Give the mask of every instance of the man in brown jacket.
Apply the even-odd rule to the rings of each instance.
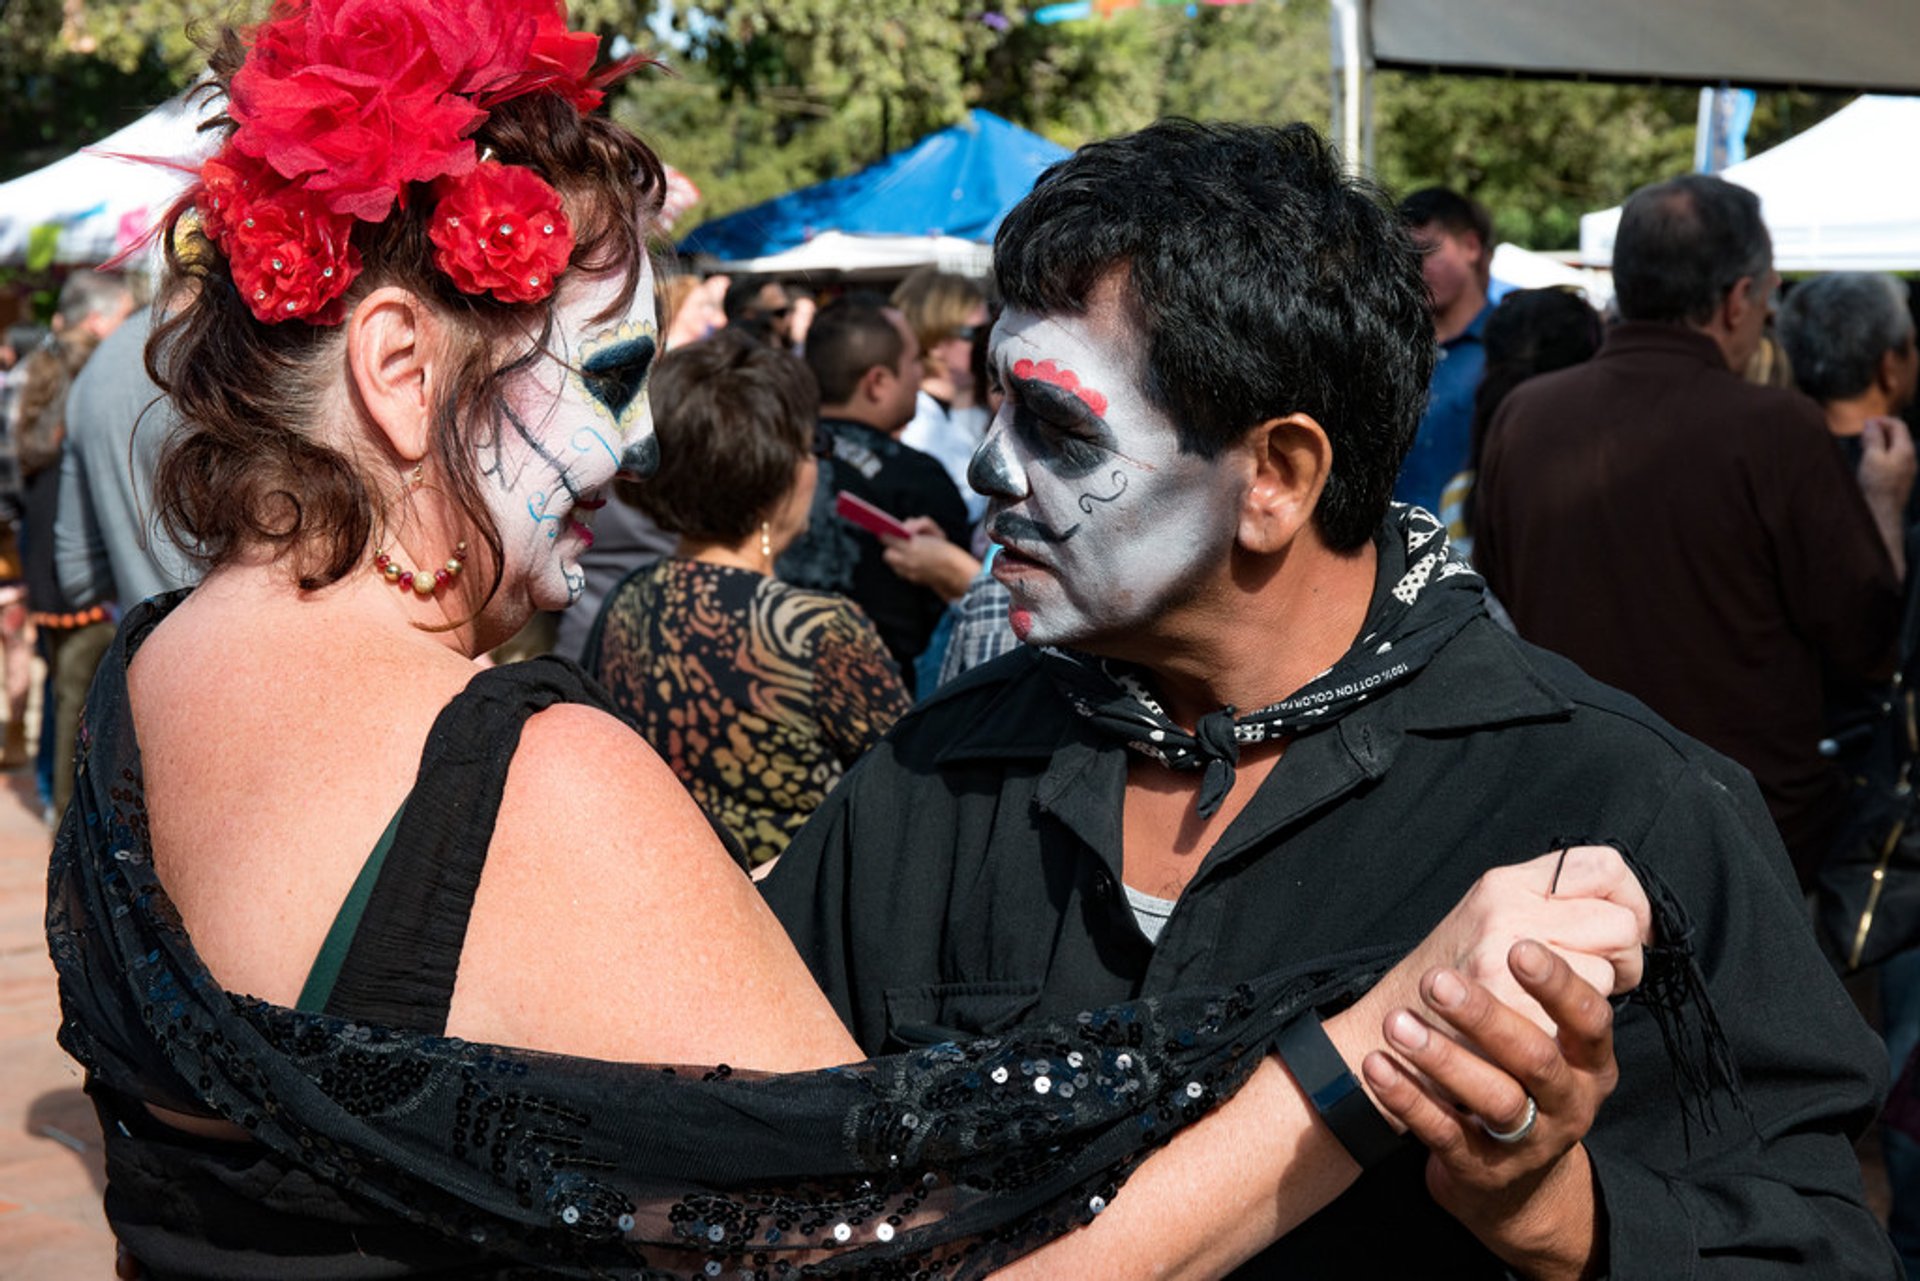
[[[1592,362],[1529,382],[1511,395],[1493,422],[1481,473],[1476,559],[1525,638],[1570,657],[1596,678],[1638,696],[1673,725],[1731,757],[1755,774],[1804,885],[1822,859],[1844,804],[1843,780],[1820,754],[1824,676],[1864,676],[1890,665],[1901,587],[1869,503],[1898,511],[1914,473],[1912,445],[1883,435],[1866,442],[1856,485],[1813,403],[1797,393],[1750,386],[1738,375],[1760,340],[1778,280],[1756,197],[1719,179],[1694,175],[1643,188],[1626,205],[1616,242],[1614,269],[1622,318]]]

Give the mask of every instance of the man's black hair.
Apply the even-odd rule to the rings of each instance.
[[[864,290],[845,295],[819,311],[808,330],[804,358],[817,380],[822,406],[845,405],[853,396],[863,376],[874,367],[899,368],[905,343],[892,315],[895,309],[884,295]]]
[[[1625,203],[1612,250],[1614,281],[1619,312],[1625,320],[1688,325],[1706,324],[1738,279],[1751,278],[1758,284],[1769,272],[1772,248],[1755,193],[1711,175],[1688,174],[1640,189]]]
[[[758,295],[767,285],[780,283],[775,277],[761,275],[739,277],[731,281],[723,296],[722,309],[729,324],[736,323],[749,313],[758,310]]]
[[[1455,236],[1471,233],[1477,236],[1483,249],[1490,255],[1494,245],[1491,215],[1483,204],[1449,188],[1436,186],[1418,190],[1403,198],[1396,211],[1402,226],[1410,230],[1434,225]]]
[[[1374,186],[1346,174],[1331,147],[1306,124],[1275,127],[1168,119],[1134,134],[1088,145],[1044,173],[1032,193],[1008,214],[995,240],[996,278],[1007,305],[1035,313],[1083,313],[1097,284],[1116,271],[1145,352],[1144,396],[1173,420],[1183,450],[1210,458],[1262,421],[1301,412],[1318,420],[1332,442],[1334,463],[1314,516],[1322,536],[1336,551],[1357,549],[1375,535],[1424,405],[1436,349],[1418,253]]]

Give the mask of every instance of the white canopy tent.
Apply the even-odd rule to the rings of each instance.
[[[1900,154],[1899,141],[1920,135],[1920,97],[1865,96],[1810,129],[1749,160],[1723,170],[1720,176],[1757,193],[1773,241],[1776,268],[1786,271],[1871,270],[1920,270],[1920,174]],[[1583,216],[1580,237],[1582,262],[1596,266],[1609,264],[1621,210],[1617,207]]]
[[[817,275],[849,280],[899,277],[923,265],[974,277],[986,277],[991,266],[991,246],[956,237],[940,235],[867,235],[825,230],[790,250],[767,256],[715,263],[716,268],[737,275],[763,274],[790,277]]]
[[[1510,243],[1501,243],[1495,249],[1490,264],[1490,275],[1496,291],[1502,293],[1516,289],[1571,288],[1580,291],[1596,309],[1604,310],[1612,300],[1614,294],[1610,273],[1571,265],[1552,256],[1527,250]]]
[[[0,184],[0,265],[24,262],[32,229],[52,223],[60,228],[53,261],[65,264],[94,266],[116,254],[157,222],[190,180],[186,173],[161,164],[136,162],[101,153],[115,153],[195,166],[210,150],[214,140],[197,132],[202,120],[218,108],[191,101],[183,94],[92,146],[41,169]]]

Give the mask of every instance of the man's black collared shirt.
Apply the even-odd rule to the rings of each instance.
[[[1089,731],[1024,649],[975,671],[918,708],[848,777],[791,845],[763,890],[819,981],[868,1053],[974,1034],[1186,986],[1221,984],[1375,945],[1417,942],[1487,869],[1585,840],[1619,843],[1668,883],[1695,926],[1694,946],[1743,1078],[1752,1124],[1721,1099],[1716,1133],[1683,1123],[1666,1051],[1650,1014],[1635,1003],[1621,1009],[1615,1034],[1622,1079],[1587,1140],[1609,1231],[1611,1277],[1895,1276],[1896,1262],[1864,1199],[1851,1139],[1871,1120],[1885,1086],[1884,1053],[1816,953],[1783,850],[1749,777],[1630,700],[1478,619],[1407,684],[1295,743],[1197,869],[1154,946],[1140,933],[1123,894],[1121,852],[1127,750]],[[1239,1274],[1294,1277],[1504,1277],[1506,1269],[1427,1196],[1417,1149],[1381,1166]]]

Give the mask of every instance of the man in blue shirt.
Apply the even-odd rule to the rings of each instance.
[[[1430,298],[1440,357],[1431,380],[1429,402],[1399,476],[1393,497],[1439,513],[1443,489],[1468,463],[1474,395],[1485,367],[1484,327],[1491,308],[1488,295],[1492,242],[1491,217],[1483,206],[1447,188],[1433,187],[1412,193],[1398,207],[1400,221],[1424,252],[1423,274]]]

